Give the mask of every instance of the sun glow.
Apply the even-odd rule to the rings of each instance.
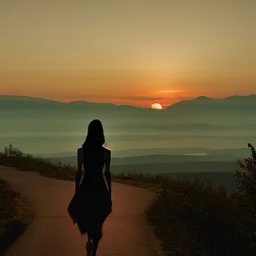
[[[160,110],[162,109],[162,105],[158,103],[155,103],[151,105],[152,110],[153,109]]]

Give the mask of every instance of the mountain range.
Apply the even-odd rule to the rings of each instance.
[[[203,96],[190,100],[183,100],[160,111],[151,109],[124,105],[120,106],[108,103],[76,102],[65,103],[30,97],[1,95],[0,100],[0,147],[11,143],[20,147],[23,151],[37,153],[53,153],[73,151],[84,141],[88,124],[92,119],[99,118],[103,123],[106,137],[110,147],[115,151],[126,150],[134,150],[142,148],[152,149],[152,154],[159,154],[153,149],[162,148],[204,147],[211,148],[241,148],[249,142],[253,143],[256,139],[256,121],[255,117],[256,105],[256,95],[242,96],[233,96],[223,99],[213,99]],[[131,156],[132,152],[123,156]]]
[[[186,121],[186,120],[198,122],[204,118],[206,120],[211,120],[214,118],[218,121],[226,120],[230,120],[234,123],[232,119],[238,116],[243,119],[250,117],[252,122],[254,121],[251,115],[256,109],[256,95],[242,96],[233,96],[222,99],[214,99],[203,96],[201,96],[192,100],[184,100],[174,104],[160,111],[153,110],[149,108],[145,108],[123,105],[119,106],[107,103],[97,103],[77,101],[65,103],[49,100],[35,98],[22,96],[14,96],[2,95],[0,98],[0,116],[18,113],[24,113],[24,111],[33,116],[43,115],[43,114],[47,113],[49,117],[57,114],[68,117],[78,117],[85,114],[90,119],[96,116],[107,120],[117,118],[122,118],[125,116],[127,120],[131,118],[134,119],[136,118],[153,119],[157,121],[167,117],[177,119],[174,121]]]
[[[120,106],[109,103],[100,103],[80,101],[75,101],[67,103],[44,99],[24,96],[0,95],[0,110],[6,110],[25,109],[29,109],[32,107],[37,110],[60,109],[66,110],[70,109],[75,110],[75,109],[80,110],[90,109],[97,110],[102,110],[101,107],[104,107],[104,110],[115,110],[119,109],[126,110],[140,110],[144,111],[153,110],[146,108],[137,107],[125,105],[120,105]],[[203,105],[208,107],[215,108],[224,107],[228,109],[245,107],[251,107],[256,106],[256,93],[255,95],[241,96],[232,96],[222,99],[215,99],[204,96],[200,96],[194,99],[190,100],[183,100],[168,107],[162,110],[161,112],[167,112],[177,110],[182,110],[185,108],[190,108],[188,110],[192,108],[198,108]]]
[[[160,111],[151,109],[131,106],[121,106],[105,103],[97,103],[77,101],[66,103],[30,97],[1,95],[0,100],[0,148],[11,144],[24,152],[31,153],[48,159],[53,162],[61,162],[65,164],[76,164],[76,150],[84,141],[88,124],[93,119],[98,118],[103,122],[107,144],[112,149],[112,163],[111,171],[115,173],[130,172],[160,174],[174,177],[184,175],[188,177],[210,178],[215,185],[224,184],[231,192],[235,190],[236,186],[233,179],[234,172],[237,167],[236,160],[251,156],[247,146],[248,142],[256,145],[256,120],[255,116],[256,106],[256,95],[242,96],[233,96],[222,99],[214,99],[203,96],[190,100],[183,100]]]

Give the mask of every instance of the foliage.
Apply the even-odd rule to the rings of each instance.
[[[0,154],[0,164],[5,164],[5,165],[17,167],[18,169],[26,171],[36,171],[40,173],[42,175],[59,179],[69,180],[73,180],[74,178],[75,171],[76,167],[69,165],[65,165],[61,163],[55,164],[51,163],[51,162],[46,160],[39,157],[36,157],[30,154],[26,154],[21,152],[20,150],[15,148],[10,144],[9,147],[5,147],[4,152]]]
[[[6,182],[0,179],[0,230],[7,225],[17,217],[18,213],[17,205],[15,203],[18,198],[19,198],[19,194],[11,190],[9,186],[8,186]]]
[[[26,230],[33,217],[34,213],[32,208],[30,204],[24,199],[22,195],[13,190],[5,181],[0,179],[0,255],[4,255],[4,254],[15,240]]]
[[[251,197],[255,195],[255,167],[252,159],[247,158],[244,163],[240,163],[241,171],[236,171],[236,176],[239,181],[238,192],[228,196],[224,187],[214,188],[209,181],[189,180],[175,180],[167,177],[138,174],[125,174],[115,175],[114,179],[127,183],[149,188],[156,192],[156,198],[146,211],[148,218],[155,228],[155,232],[162,242],[162,247],[168,256],[238,256],[245,255],[247,256],[256,255],[256,246],[255,235],[256,227],[255,208]],[[0,163],[15,166],[20,169],[28,171],[38,171],[43,175],[56,178],[70,180],[74,179],[75,167],[59,164],[55,165],[43,159],[35,157],[29,154],[25,154],[10,146],[0,156]]]
[[[247,197],[251,199],[252,203],[254,202],[255,204],[255,211],[256,209],[256,155],[254,147],[249,143],[248,142],[248,146],[251,150],[252,156],[252,158],[246,158],[243,162],[239,160],[238,163],[239,167],[240,168],[236,170],[235,177],[238,181],[238,191],[244,193]]]

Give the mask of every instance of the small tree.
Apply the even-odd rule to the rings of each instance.
[[[250,149],[252,154],[252,158],[248,157],[243,162],[239,160],[238,161],[238,162],[240,169],[236,170],[235,177],[237,179],[238,183],[238,191],[243,193],[256,199],[256,153],[254,147],[249,143],[248,142],[248,146]],[[254,199],[255,205],[256,203]]]

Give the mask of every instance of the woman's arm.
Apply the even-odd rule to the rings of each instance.
[[[112,195],[111,194],[112,191],[111,186],[111,175],[110,171],[111,155],[111,151],[109,150],[104,151],[106,152],[106,156],[105,169],[105,173],[104,171],[105,176],[109,191],[110,195],[110,199]]]
[[[77,151],[77,170],[75,176],[75,190],[76,192],[80,184],[82,173],[82,165],[83,163],[82,150],[80,147]]]

